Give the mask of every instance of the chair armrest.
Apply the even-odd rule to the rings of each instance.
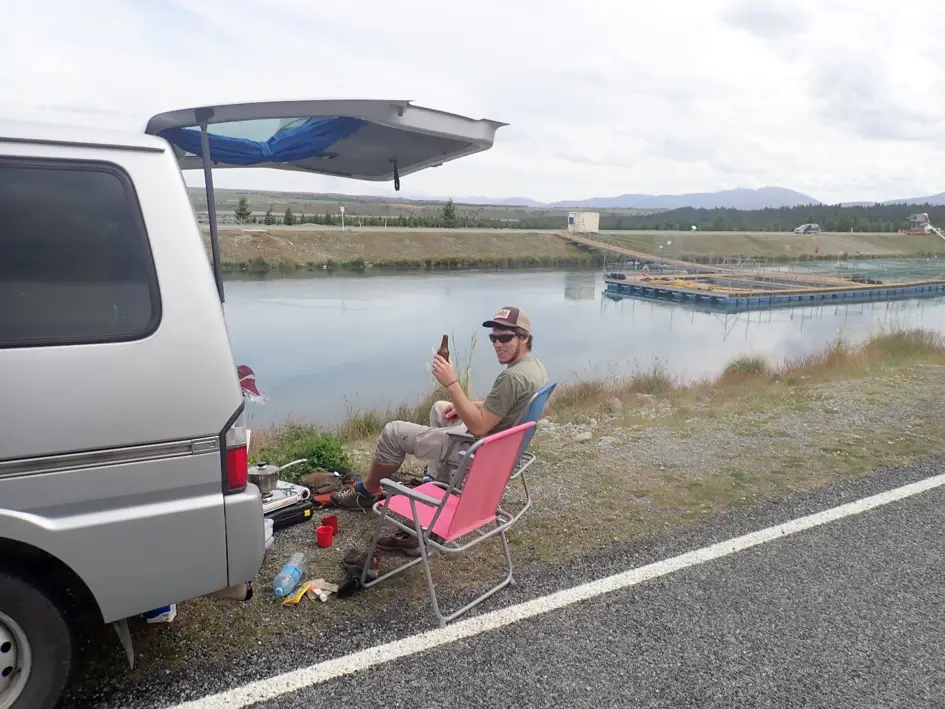
[[[416,491],[415,489],[409,488],[388,478],[385,478],[380,481],[381,488],[390,495],[395,494],[402,495],[435,507],[440,506],[441,500],[432,497]]]
[[[451,439],[455,439],[464,442],[476,442],[479,438],[468,432],[449,432],[448,430],[447,434]]]

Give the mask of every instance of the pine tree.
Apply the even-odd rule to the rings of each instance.
[[[239,199],[238,205],[234,212],[238,223],[249,223],[252,212],[249,206],[248,200],[245,196],[241,196]]]
[[[441,215],[445,228],[454,228],[457,226],[456,211],[455,206],[451,197],[448,202],[443,206]]]

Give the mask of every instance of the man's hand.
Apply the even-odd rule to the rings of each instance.
[[[451,402],[449,406],[444,409],[444,416],[451,421],[458,418],[474,436],[484,436],[500,422],[500,418],[482,406],[480,402],[471,401],[461,387],[456,384],[457,380],[453,364],[436,354],[433,364],[433,373],[438,382],[446,389]]]
[[[437,381],[445,388],[457,381],[453,364],[439,355],[435,355],[432,366],[434,375]]]

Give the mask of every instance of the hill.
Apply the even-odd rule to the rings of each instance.
[[[884,204],[891,205],[897,204],[910,205],[924,205],[945,206],[945,192],[925,197],[891,200],[884,202]]]

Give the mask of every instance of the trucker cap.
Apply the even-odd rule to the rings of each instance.
[[[492,319],[484,322],[482,327],[505,327],[518,328],[530,335],[531,333],[530,319],[527,313],[516,307],[506,306],[496,312]]]

